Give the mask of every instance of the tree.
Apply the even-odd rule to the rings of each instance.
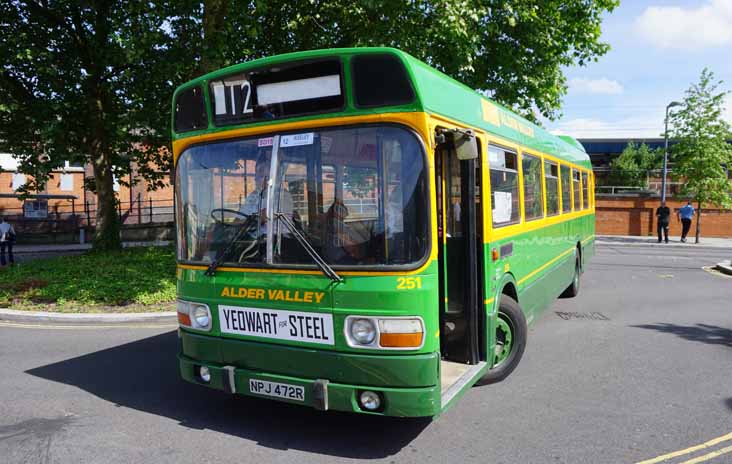
[[[14,154],[20,161],[20,169],[33,176],[26,190],[42,189],[51,171],[67,160],[91,163],[94,174],[91,185],[98,196],[95,248],[114,248],[120,245],[113,180],[130,173],[132,163],[153,186],[160,185],[171,160],[166,148],[170,143],[170,100],[174,88],[191,78],[226,65],[275,54],[318,48],[365,46],[393,46],[405,50],[468,85],[533,118],[535,110],[549,118],[555,118],[567,85],[561,67],[590,62],[607,52],[610,46],[600,41],[602,15],[616,8],[619,0],[450,0],[434,1],[368,0],[357,2],[338,0],[218,0],[162,2],[139,2],[131,0],[93,0],[78,2],[71,0],[2,0],[0,23],[0,92],[5,100],[0,108],[0,148]]]
[[[683,180],[682,193],[697,202],[696,243],[699,243],[702,209],[704,204],[713,204],[719,207],[728,208],[732,207],[732,201],[730,197],[732,186],[725,168],[732,166],[732,147],[728,142],[732,136],[729,123],[722,118],[724,99],[729,92],[717,90],[723,81],[716,81],[713,72],[705,68],[702,72],[698,83],[694,84],[688,89],[680,110],[674,113],[669,119],[672,127],[671,136],[677,143],[672,147],[673,178]]]
[[[496,100],[533,118],[535,110],[550,119],[556,118],[567,87],[562,67],[586,64],[605,54],[610,47],[600,41],[602,15],[618,6],[617,0],[450,0],[418,0],[407,2],[400,0],[373,0],[356,2],[340,0],[275,0],[261,1],[207,0],[204,8],[214,16],[223,10],[227,21],[207,30],[205,43],[188,45],[191,50],[206,50],[207,60],[218,65],[229,65],[256,58],[294,51],[334,47],[391,46],[404,50],[469,86],[484,91]],[[192,17],[178,17],[172,22],[174,30],[179,26],[185,29],[197,24],[195,9]],[[203,36],[181,33],[180,36],[198,40]],[[212,69],[204,65],[201,70]]]
[[[610,181],[611,185],[622,186],[630,186],[648,188],[647,183],[648,171],[659,168],[661,166],[663,154],[658,150],[654,150],[644,143],[638,144],[630,142],[619,156],[611,161]]]
[[[170,98],[175,84],[180,81],[175,54],[179,48],[164,26],[170,12],[152,2],[97,0],[83,2],[63,1],[4,1],[0,30],[0,90],[5,104],[0,110],[0,141],[3,150],[13,153],[20,163],[20,170],[33,176],[24,188],[26,192],[43,189],[52,170],[62,166],[65,160],[90,163],[94,177],[87,183],[97,195],[97,224],[93,244],[98,250],[120,247],[119,228],[113,182],[130,173],[132,163],[136,164],[140,174],[155,186],[162,185],[163,172],[170,163],[164,148],[169,142]]]

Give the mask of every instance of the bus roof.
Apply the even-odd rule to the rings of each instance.
[[[389,54],[398,57],[405,67],[416,94],[415,103],[392,108],[386,107],[367,109],[345,108],[339,115],[396,111],[423,111],[445,117],[468,126],[474,127],[534,150],[552,155],[568,161],[590,167],[589,158],[580,144],[570,136],[556,136],[512,111],[401,50],[387,47],[364,47],[360,48],[337,48],[288,53],[254,60],[230,66],[204,75],[182,85],[176,90],[173,101],[180,92],[194,86],[252,69],[266,67],[288,62],[329,57],[349,58],[353,56],[371,54]],[[195,134],[174,134],[175,139]],[[319,114],[312,118],[321,118],[327,115]],[[230,126],[216,130],[234,128]]]

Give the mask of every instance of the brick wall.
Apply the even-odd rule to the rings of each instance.
[[[596,195],[596,234],[601,235],[627,235],[644,236],[656,234],[656,223],[655,210],[661,204],[658,197],[620,196]],[[701,220],[701,235],[709,237],[732,237],[732,211],[709,208],[703,208]],[[669,235],[681,236],[681,224],[676,217],[676,210],[686,204],[685,200],[668,199],[667,204],[672,211]],[[696,217],[695,215],[689,235],[693,236],[695,232]]]
[[[72,195],[78,197],[73,201],[66,199],[48,199],[48,205],[49,218],[55,213],[64,214],[74,212],[79,215],[84,215],[86,200],[92,213],[96,208],[96,196],[92,193],[84,190],[84,171],[70,171],[66,173],[72,177],[73,190],[61,190],[61,172],[52,173],[44,191],[39,193],[54,195]],[[146,222],[151,200],[155,210],[163,208],[172,208],[173,189],[169,186],[153,191],[148,191],[145,181],[141,181],[130,188],[121,184],[116,192],[122,208],[122,214],[130,217],[130,222],[136,222],[137,215],[141,213],[147,217],[142,222]],[[23,202],[15,198],[0,198],[0,214],[10,215],[10,216],[23,215]],[[7,194],[15,193],[12,187],[12,181],[14,172],[0,171],[0,193]],[[91,176],[91,172],[87,172],[86,176]]]

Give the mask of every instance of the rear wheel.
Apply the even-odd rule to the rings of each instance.
[[[502,295],[498,311],[497,323],[495,328],[496,346],[493,355],[493,366],[478,383],[482,385],[499,382],[507,377],[514,370],[521,360],[526,345],[527,331],[527,325],[525,317],[518,303],[512,298],[506,295]]]
[[[577,296],[580,290],[580,276],[581,272],[580,263],[580,257],[577,253],[575,263],[575,269],[572,281],[568,287],[564,291],[560,296],[562,298],[571,298]]]

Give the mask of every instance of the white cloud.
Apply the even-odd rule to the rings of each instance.
[[[650,6],[636,19],[635,26],[636,32],[644,39],[656,46],[664,49],[695,50],[732,44],[732,0],[709,0],[700,6],[687,8],[666,6]]]
[[[549,124],[550,132],[558,135],[562,134],[571,136],[577,138],[655,138],[660,137],[663,132],[663,115],[659,118],[651,116],[645,117],[637,117],[627,118],[611,121],[594,118],[576,118]]]
[[[605,78],[596,79],[578,78],[572,78],[569,82],[569,91],[573,93],[584,94],[609,94],[614,95],[621,94],[624,90],[622,85],[619,82]]]

